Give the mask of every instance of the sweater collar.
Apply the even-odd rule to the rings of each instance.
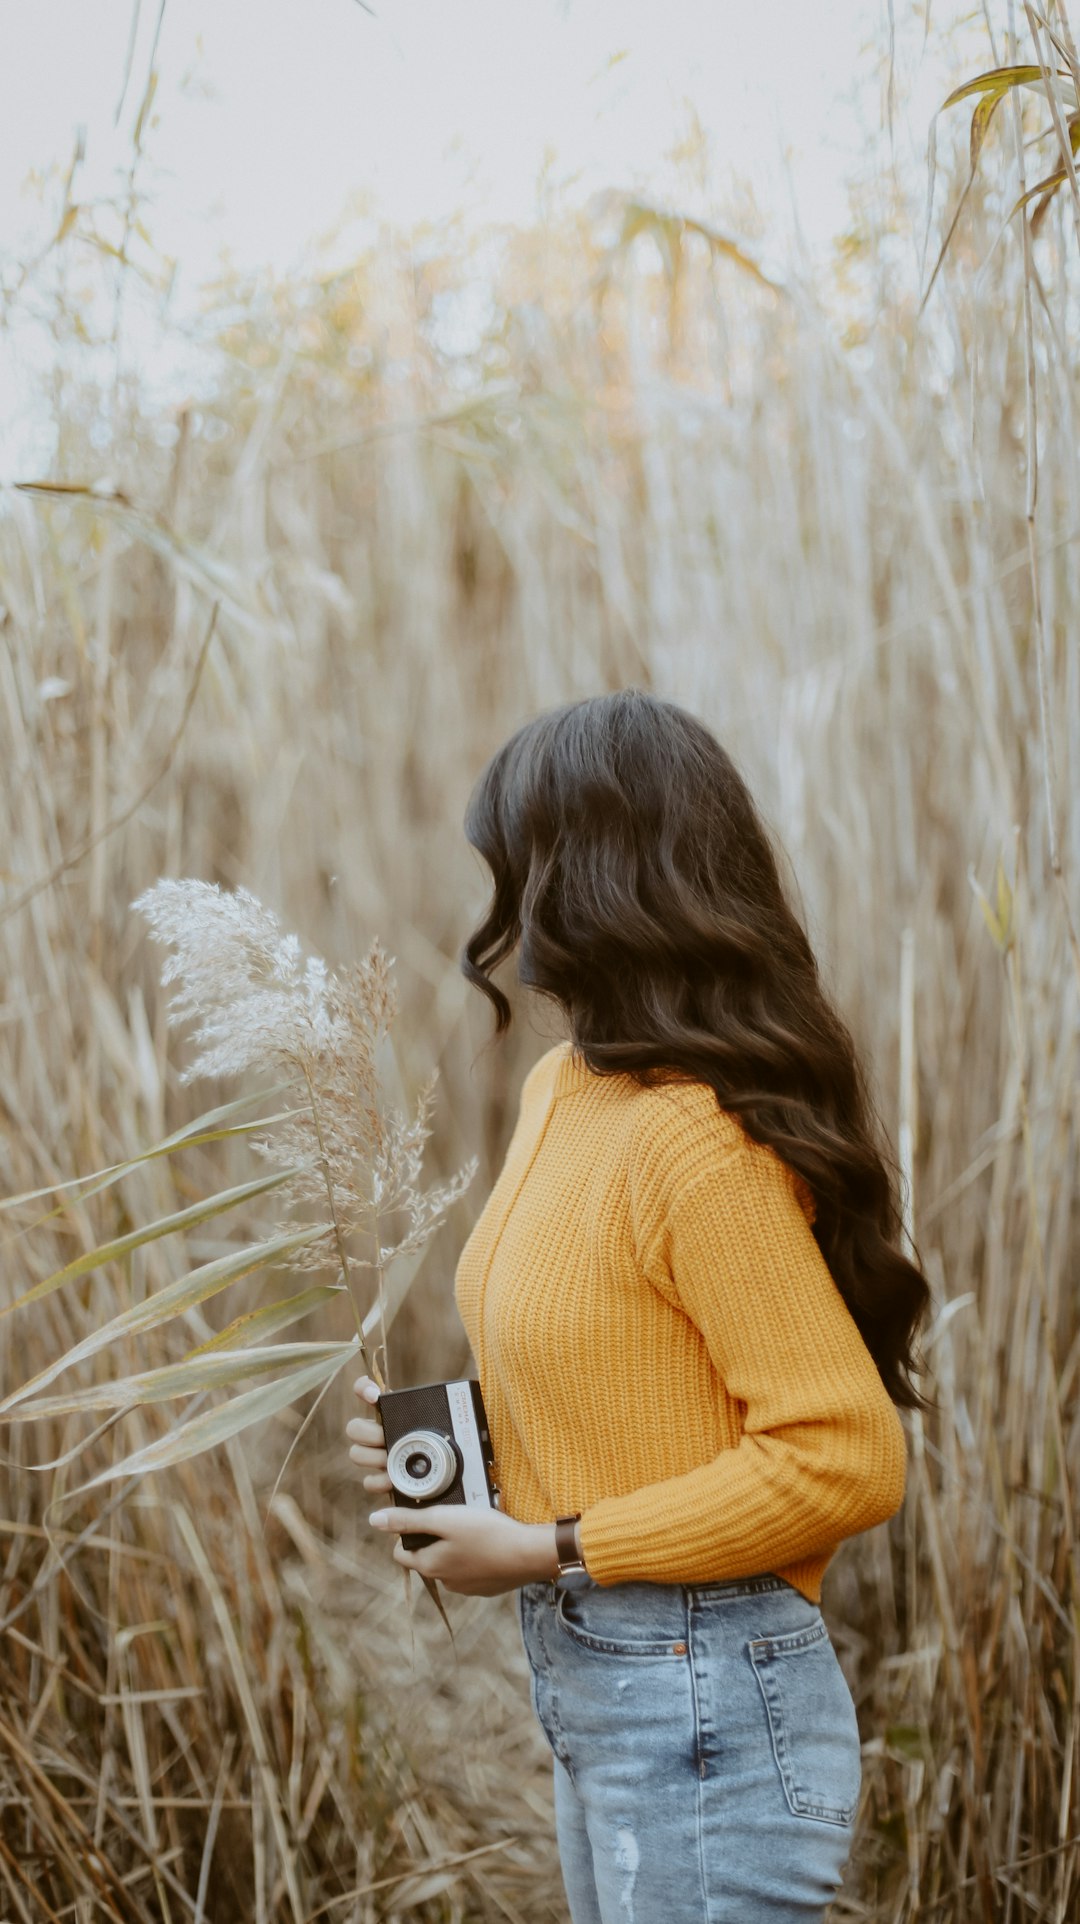
[[[556,1045],[554,1052],[554,1071],[551,1086],[552,1097],[558,1097],[581,1090],[595,1090],[598,1085],[627,1081],[624,1071],[599,1072],[592,1069],[581,1054],[575,1054],[571,1040],[565,1040]]]
[[[623,1072],[614,1071],[606,1073],[594,1071],[582,1056],[574,1053],[572,1041],[566,1039],[555,1045],[552,1051],[553,1069],[549,1087],[552,1099],[581,1090],[595,1090],[597,1085],[628,1080]],[[672,1081],[694,1081],[690,1075],[676,1070],[669,1070],[668,1075]]]
[[[551,1093],[557,1097],[591,1086],[598,1079],[582,1056],[575,1054],[571,1042],[567,1040],[557,1045],[554,1061],[554,1074]]]

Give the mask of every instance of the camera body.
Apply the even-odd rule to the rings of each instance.
[[[478,1381],[472,1378],[381,1392],[376,1406],[381,1417],[387,1449],[387,1469],[393,1488],[394,1505],[421,1510],[432,1504],[457,1503],[481,1509],[499,1506],[499,1493],[487,1418]],[[412,1551],[439,1540],[436,1535],[416,1530],[400,1536],[405,1549]]]

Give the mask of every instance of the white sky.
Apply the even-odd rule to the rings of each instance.
[[[298,267],[349,205],[394,223],[438,222],[457,213],[477,224],[532,216],[542,173],[575,202],[605,186],[630,187],[708,216],[738,177],[750,178],[770,228],[762,258],[782,259],[791,244],[792,195],[809,249],[819,256],[846,222],[845,180],[874,146],[889,154],[883,127],[888,0],[772,0],[752,8],[724,0],[370,0],[374,15],[355,0],[167,0],[156,60],[159,76],[149,146],[150,227],[156,247],[179,260],[181,297],[222,265]],[[127,162],[161,0],[142,0],[131,82],[114,126],[135,0],[8,0],[0,9],[0,250],[9,261],[45,244],[60,198],[55,180],[43,201],[24,191],[28,175],[68,163],[79,124],[87,142],[77,197],[111,190]],[[956,11],[956,0],[937,0],[925,50],[922,5],[896,3],[898,72],[905,108],[896,126],[895,160],[907,171],[924,172],[928,120],[950,82],[940,19]],[[677,174],[668,156],[697,114],[707,136],[712,178],[702,189]],[[0,411],[19,412],[19,382],[0,339]]]

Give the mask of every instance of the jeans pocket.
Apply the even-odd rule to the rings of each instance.
[[[787,1803],[792,1814],[849,1827],[855,1815],[862,1781],[861,1744],[855,1705],[823,1618],[819,1617],[809,1628],[748,1640],[747,1651],[762,1694],[775,1758]]]
[[[654,1659],[686,1657],[687,1647],[676,1602],[658,1586],[639,1585],[578,1590],[560,1590],[555,1611],[556,1626],[580,1649],[627,1659]]]

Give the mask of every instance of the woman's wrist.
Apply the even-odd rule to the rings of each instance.
[[[523,1548],[523,1568],[527,1573],[522,1575],[521,1582],[551,1580],[557,1575],[559,1560],[556,1545],[554,1524],[521,1525],[523,1530],[528,1533]],[[580,1526],[579,1519],[574,1526],[575,1549],[578,1556],[582,1556]]]
[[[520,1582],[525,1583],[551,1580],[557,1575],[558,1559],[555,1544],[555,1526],[551,1524],[522,1525],[523,1535]]]

